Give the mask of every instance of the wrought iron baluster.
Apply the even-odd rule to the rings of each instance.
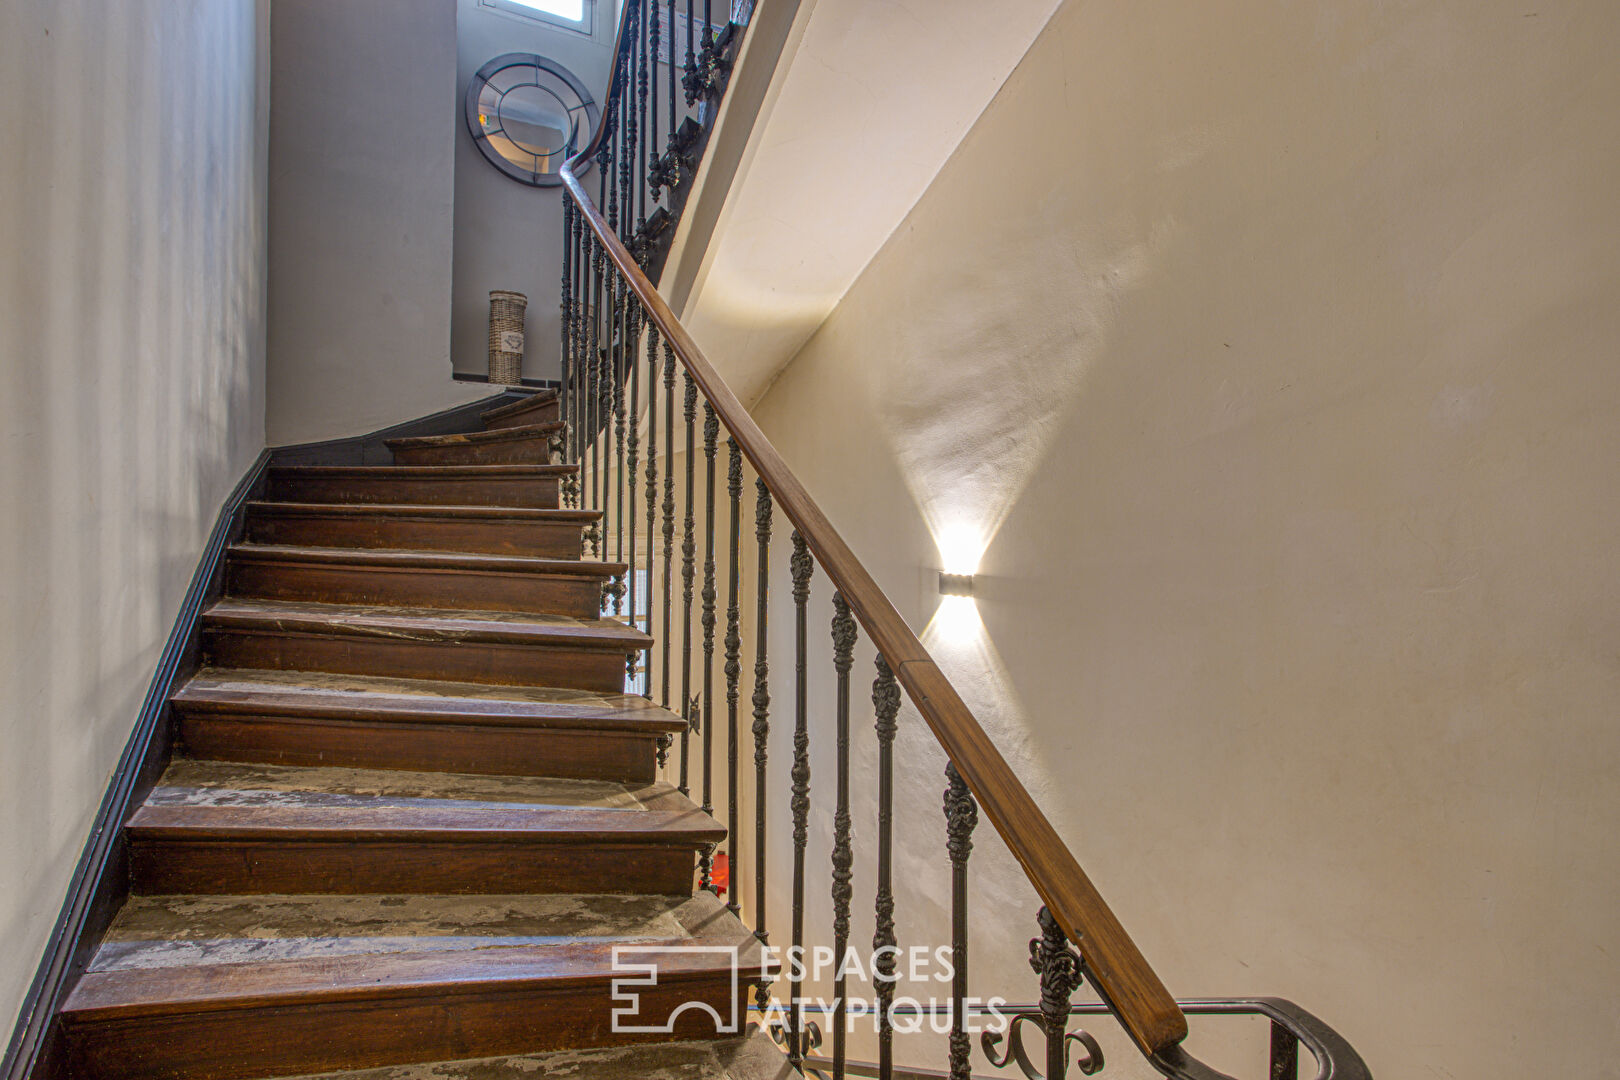
[[[570,399],[570,363],[572,351],[573,305],[574,203],[565,193],[563,201],[564,250],[563,254],[559,309],[560,342],[559,363],[560,373],[559,416],[566,421]],[[565,489],[562,506],[568,505]]]
[[[741,666],[740,661],[740,501],[742,490],[742,459],[736,439],[728,437],[727,444],[729,454],[727,491],[730,501],[728,564],[728,602],[726,620],[724,673],[726,684],[728,737],[728,828],[727,847],[731,877],[727,906],[735,915],[740,909],[738,881],[739,785],[739,726],[738,711]]]
[[[683,641],[682,658],[682,714],[688,723],[682,737],[681,771],[679,788],[682,794],[690,794],[689,769],[689,737],[699,716],[692,690],[693,629],[692,620],[696,545],[695,528],[695,445],[697,389],[690,372],[684,372],[685,492],[682,551]]]
[[[900,688],[885,658],[879,653],[875,662],[877,672],[872,691],[878,748],[878,855],[873,948],[873,978],[878,1011],[879,1057],[879,1080],[893,1080],[893,1027],[890,1010],[898,977],[892,881],[893,781],[893,745],[897,731],[897,716],[900,705]]]
[[[663,548],[663,612],[661,640],[662,680],[660,703],[666,709],[670,708],[672,676],[671,653],[673,570],[674,515],[675,510],[674,439],[675,361],[672,346],[666,341],[664,345],[664,382],[665,432],[664,455],[665,460],[662,534]],[[683,733],[682,750],[682,785],[684,790],[686,740]]]
[[[807,709],[807,656],[808,638],[807,605],[814,565],[803,536],[795,529],[791,535],[792,550],[790,565],[795,616],[795,689],[791,811],[793,820],[793,859],[791,937],[792,955],[799,955],[804,939],[805,863],[810,803],[810,772]],[[803,1061],[803,1023],[799,1001],[803,977],[802,970],[796,978],[790,969],[789,1052],[790,1065],[799,1070]]]
[[[947,848],[952,866],[952,904],[951,908],[953,975],[951,1007],[952,1029],[949,1039],[950,1080],[970,1080],[971,1039],[966,1030],[965,1006],[967,991],[967,866],[972,847],[972,834],[977,822],[977,803],[953,764],[948,762],[946,769],[947,784],[944,797],[944,814],[947,825]]]
[[[647,161],[639,152],[641,132],[646,120],[649,92],[647,12],[642,3],[632,2],[636,46],[635,50],[637,73],[636,135],[632,140],[633,152],[639,171],[635,186],[637,209],[636,244],[634,249],[642,252],[641,258],[645,263],[645,253],[641,240],[646,234]],[[646,142],[649,147],[654,144],[649,131]],[[656,2],[647,4],[656,12]]]
[[[694,41],[694,7],[693,0],[686,0],[686,59],[684,70],[683,84],[686,104],[689,109],[695,104],[699,95],[700,77]]]
[[[672,162],[675,156],[673,147],[678,120],[677,93],[678,76],[676,24],[676,0],[668,0],[669,53],[668,72],[668,106],[669,126],[665,141],[665,161]],[[672,197],[676,178],[672,169],[667,166],[660,172],[660,178],[668,188]]]
[[[648,426],[646,472],[645,511],[647,554],[644,568],[646,629],[650,635],[653,631],[653,598],[655,586],[654,564],[655,554],[654,531],[657,525],[658,465],[658,355],[659,333],[656,326],[649,320],[647,324],[647,352]],[[653,696],[653,653],[650,648],[646,654],[643,696],[650,700]],[[661,769],[666,762],[669,739],[660,739],[659,765]]]
[[[767,831],[767,777],[770,698],[767,635],[769,579],[769,549],[772,525],[772,501],[770,491],[763,478],[756,478],[755,530],[757,546],[756,626],[752,729],[755,770],[755,842],[754,846],[755,900],[754,907],[755,935],[762,945],[768,943],[766,907]],[[762,979],[756,986],[756,1003],[763,1013],[769,1002],[769,981]]]
[[[1042,935],[1030,941],[1030,961],[1032,969],[1040,976],[1043,1025],[1046,1036],[1046,1077],[1050,1080],[1063,1080],[1067,1071],[1067,1027],[1071,998],[1082,984],[1084,968],[1080,954],[1069,943],[1063,931],[1046,907],[1042,906],[1036,918]]]
[[[849,805],[850,687],[849,678],[857,629],[849,607],[841,593],[834,595],[833,637],[836,678],[837,755],[836,772],[836,803],[832,860],[832,895],[834,911],[835,1008],[833,1018],[833,1073],[835,1080],[842,1080],[845,1074],[847,1001],[844,957],[848,949],[850,930],[850,904],[852,897],[852,823]]]
[[[615,552],[614,562],[625,563],[625,482],[627,426],[626,421],[626,387],[623,372],[623,359],[629,336],[631,297],[627,282],[621,272],[618,311],[616,321],[617,340],[610,354],[612,377],[612,400],[611,405],[614,429],[613,505],[614,509],[612,530]],[[611,586],[613,615],[622,613],[626,589],[625,574],[621,571],[614,575]]]
[[[648,189],[654,202],[658,199],[660,189],[659,174],[659,157],[662,143],[659,138],[660,102],[658,68],[661,39],[661,8],[659,0],[649,0],[649,68],[651,79],[651,104],[643,187]]]
[[[719,426],[717,416],[711,404],[704,400],[704,452],[706,460],[705,552],[701,623],[703,633],[702,750],[703,812],[709,814],[713,812],[712,793],[713,668],[716,592],[715,527],[715,508],[716,486],[715,461]],[[701,885],[713,890],[712,855],[706,853],[701,862]]]
[[[702,91],[706,93],[712,90],[715,76],[715,59],[714,36],[712,26],[712,0],[704,0],[704,13],[701,49]]]
[[[640,371],[638,342],[641,318],[639,300],[631,299],[627,324],[629,335],[625,343],[626,372],[624,381],[628,384],[627,437],[627,485],[628,517],[621,522],[621,533],[625,534],[628,551],[626,576],[628,585],[627,622],[634,629],[637,625],[638,613],[637,562],[637,535],[639,463]],[[633,680],[643,654],[639,652],[628,653],[627,677]]]

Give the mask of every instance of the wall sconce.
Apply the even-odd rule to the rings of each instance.
[[[974,593],[974,574],[956,574],[940,572],[938,587],[941,595],[951,597],[972,597]]]

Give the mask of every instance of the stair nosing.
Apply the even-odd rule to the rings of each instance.
[[[495,620],[471,626],[464,617],[481,613],[445,608],[442,615],[414,614],[393,620],[399,625],[412,624],[432,629],[454,627],[453,632],[411,640],[424,644],[478,644],[532,646],[552,645],[585,649],[621,650],[650,648],[654,640],[645,633],[613,619],[583,620],[554,616],[547,623]],[[375,621],[369,624],[331,621],[308,609],[322,605],[256,600],[251,602],[225,597],[209,605],[201,614],[204,629],[237,632],[401,640],[398,636],[382,632],[389,623],[388,612],[401,610],[379,606],[331,605],[334,614],[361,612]],[[305,625],[283,626],[280,620],[290,620]]]
[[[570,475],[577,471],[578,466],[569,464],[499,464],[385,465],[272,465],[268,471],[273,475],[340,477],[415,478],[423,479],[514,478],[534,477],[547,478]]]
[[[498,420],[531,409],[536,409],[557,402],[560,396],[558,390],[552,389],[538,392],[516,401],[479,413],[480,422],[486,424],[492,420]]]
[[[628,564],[579,559],[565,559],[519,555],[390,548],[364,548],[337,546],[238,543],[230,545],[226,554],[235,561],[291,565],[345,566],[369,570],[434,570],[473,573],[567,577],[608,578],[623,574],[628,570]]]
[[[300,515],[329,517],[350,516],[360,517],[369,516],[469,519],[487,518],[514,521],[585,523],[598,520],[603,516],[603,511],[556,508],[487,506],[472,504],[372,503],[353,503],[252,500],[245,505],[249,513],[268,514],[291,517]]]
[[[564,429],[566,425],[562,420],[513,427],[436,435],[407,437],[385,440],[385,445],[391,450],[434,449],[512,441],[534,440]]]

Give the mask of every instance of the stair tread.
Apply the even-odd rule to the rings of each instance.
[[[542,423],[473,432],[389,439],[384,443],[392,450],[447,447],[542,439],[564,429],[565,425],[561,420]]]
[[[485,424],[507,418],[527,411],[540,409],[556,402],[559,396],[557,390],[548,390],[535,393],[525,398],[484,412],[480,414],[480,421]]]
[[[344,517],[387,516],[512,521],[543,521],[588,523],[602,518],[602,511],[551,508],[407,503],[336,503],[277,501],[252,501],[246,504],[249,512],[297,515]]]
[[[790,1067],[784,1053],[762,1032],[750,1036],[715,1040],[691,1040],[591,1049],[571,1050],[455,1061],[445,1061],[318,1074],[286,1080],[549,1080],[794,1080],[802,1075]]]
[[[62,1012],[76,1020],[284,1003],[291,999],[301,1003],[428,993],[436,997],[484,992],[493,984],[600,981],[614,976],[613,950],[636,945],[710,946],[710,950],[657,955],[662,972],[674,975],[730,972],[729,947],[736,947],[745,964],[759,964],[762,955],[751,932],[712,893],[700,892],[688,898],[629,895],[476,896],[392,895],[362,896],[168,896],[132,898],[119,913]]]
[[[580,559],[561,559],[530,556],[387,548],[366,548],[238,543],[229,548],[230,556],[239,560],[287,563],[315,563],[361,567],[456,570],[557,575],[607,578],[626,573],[629,564]]]
[[[647,648],[654,639],[616,619],[583,620],[561,615],[331,604],[225,597],[213,603],[202,613],[205,626],[235,629],[265,629],[300,632],[411,639],[419,642],[537,644],[558,644],[631,650]]]
[[[493,685],[265,669],[204,669],[196,674],[170,700],[190,712],[293,715],[495,725],[673,733],[683,730],[686,723],[678,716],[637,695],[596,693],[562,688]]]
[[[577,465],[555,464],[458,464],[454,465],[290,465],[270,466],[272,476],[308,476],[349,478],[358,477],[429,479],[508,478],[548,478],[570,475],[577,471]]]
[[[723,838],[724,829],[666,782],[638,785],[605,781],[316,766],[267,765],[180,758],[170,764],[127,826],[132,836],[147,838],[196,834],[333,837],[418,836],[447,832],[468,840],[525,841],[549,834],[572,841],[593,839],[676,843]]]

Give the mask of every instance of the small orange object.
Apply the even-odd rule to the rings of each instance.
[[[722,896],[726,895],[729,885],[729,856],[725,853],[719,853],[714,856],[711,874],[711,878],[716,894]]]

